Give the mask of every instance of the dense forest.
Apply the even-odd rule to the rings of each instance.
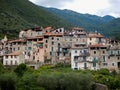
[[[66,64],[60,64],[60,63],[56,65],[52,65],[42,66],[38,69],[37,70],[33,70],[33,69],[29,67],[24,64],[20,64],[19,66],[12,68],[5,68],[1,63],[0,66],[0,90],[95,90],[96,84],[96,83],[100,83],[106,85],[107,85],[108,88],[112,90],[120,89],[120,75],[116,73],[116,71],[111,72],[111,73],[106,69],[102,69],[97,71],[85,70],[71,70],[70,65]]]

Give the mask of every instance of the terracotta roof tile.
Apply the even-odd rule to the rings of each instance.
[[[52,30],[54,28],[50,26],[49,26],[44,29],[46,30]]]
[[[9,54],[4,55],[7,56],[20,56],[18,55],[22,54],[22,52],[13,52]]]
[[[89,47],[106,47],[106,45],[100,44],[97,44],[93,45],[89,45]]]
[[[17,39],[15,40],[11,40],[7,42],[9,43],[20,42],[27,42],[25,40],[21,39]]]
[[[29,37],[26,39],[41,39],[39,38],[43,39],[43,36],[37,36],[35,37]]]
[[[56,33],[48,32],[43,35],[48,36],[62,36],[64,34],[60,33]]]

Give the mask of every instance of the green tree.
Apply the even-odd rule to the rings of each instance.
[[[3,73],[5,74],[1,74],[0,77],[0,90],[15,90],[16,86],[15,87],[17,78],[16,75],[13,73]]]
[[[5,69],[4,68],[3,64],[0,62],[0,74],[4,72]]]
[[[23,64],[21,64],[15,68],[14,72],[19,76],[23,76],[23,75],[27,70],[27,66],[26,65],[22,63]]]

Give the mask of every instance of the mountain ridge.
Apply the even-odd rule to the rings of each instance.
[[[97,31],[105,35],[107,36],[105,37],[109,37],[113,36],[118,32],[120,32],[119,28],[120,24],[118,23],[120,22],[118,19],[120,18],[116,18],[112,16],[108,15],[102,16],[104,17],[95,15],[88,14],[84,14],[73,11],[72,10],[64,9],[63,10],[54,8],[50,8],[42,7],[46,10],[47,10],[52,13],[66,20],[67,21],[68,21],[74,25],[75,26],[82,27],[89,31]],[[112,25],[112,28],[111,25],[112,24],[114,24],[116,25]],[[118,20],[117,22],[114,21]],[[111,28],[109,28],[110,26]]]

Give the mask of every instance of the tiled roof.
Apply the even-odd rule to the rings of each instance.
[[[45,36],[63,36],[63,34],[61,33],[56,33],[48,32],[43,35]]]
[[[86,37],[91,38],[103,38],[104,36],[100,34],[95,34],[93,35],[89,35]]]
[[[7,56],[20,56],[18,55],[22,54],[22,52],[13,52],[9,54],[4,55]]]
[[[43,29],[48,30],[52,30],[54,28],[50,26],[47,27]]]
[[[70,60],[70,57],[65,57],[65,60]]]
[[[100,34],[96,33],[91,33],[93,34],[88,34],[87,37],[90,38],[103,38],[104,36]]]
[[[43,39],[43,36],[37,36],[35,37],[29,37],[26,39],[41,39],[39,38]]]
[[[15,39],[17,40],[11,40],[7,42],[9,43],[20,42],[27,42],[23,39]]]
[[[97,44],[93,45],[89,45],[89,47],[106,47],[106,45],[100,44]]]

